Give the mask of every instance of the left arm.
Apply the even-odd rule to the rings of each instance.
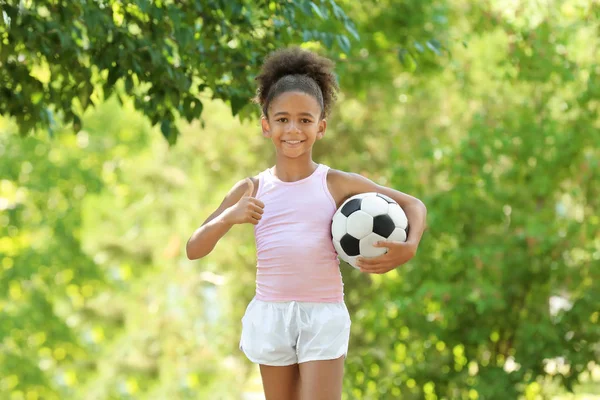
[[[359,174],[347,173],[341,171],[331,170],[328,177],[328,186],[337,203],[338,207],[348,198],[359,193],[372,192],[377,192],[388,196],[395,200],[402,208],[406,214],[410,228],[406,242],[383,241],[378,246],[389,248],[387,253],[371,259],[360,259],[358,264],[364,272],[385,273],[407,262],[414,257],[426,226],[426,220],[427,210],[422,201],[414,197],[394,189],[379,185]]]

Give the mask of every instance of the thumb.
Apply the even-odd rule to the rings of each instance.
[[[254,191],[254,184],[251,178],[247,177],[245,180],[246,184],[247,182],[248,187],[245,192],[243,196],[246,197],[251,197]]]

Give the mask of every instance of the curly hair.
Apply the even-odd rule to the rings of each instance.
[[[334,64],[331,60],[306,50],[296,47],[276,50],[268,55],[262,67],[260,74],[255,78],[258,82],[258,87],[254,101],[260,105],[264,115],[268,117],[268,108],[273,99],[281,93],[292,91],[301,91],[314,97],[321,106],[321,118],[325,118],[329,114],[334,103],[337,98],[338,84],[333,70]]]

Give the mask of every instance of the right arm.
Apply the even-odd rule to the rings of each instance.
[[[188,259],[193,260],[199,259],[207,255],[213,250],[217,243],[231,228],[234,224],[251,223],[256,225],[261,218],[263,211],[264,204],[259,200],[253,197],[256,178],[246,178],[235,185],[224,198],[221,204],[191,236],[186,245],[186,252]]]

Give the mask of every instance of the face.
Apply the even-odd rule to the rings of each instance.
[[[268,119],[263,116],[262,127],[264,136],[270,138],[274,144],[278,154],[291,158],[296,158],[306,155],[311,156],[312,147],[316,141],[322,138],[326,129],[326,120],[320,119],[321,113],[321,108],[317,100],[311,95],[301,92],[284,92],[271,101],[268,112]]]

